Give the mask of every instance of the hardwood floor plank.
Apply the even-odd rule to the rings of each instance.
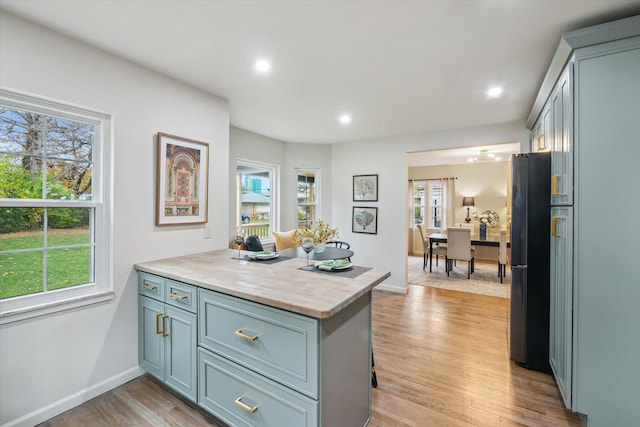
[[[420,286],[409,286],[409,293],[405,296],[374,290],[373,314],[374,318],[373,337],[375,359],[379,386],[374,392],[374,413],[389,417],[391,412],[382,412],[378,408],[400,407],[404,418],[409,414],[426,418],[428,425],[492,426],[498,425],[551,426],[580,426],[579,417],[563,408],[558,390],[552,376],[519,367],[508,358],[507,334],[508,330],[508,300]],[[445,417],[436,417],[435,412]],[[429,411],[422,412],[420,407]]]
[[[368,427],[422,427],[426,426],[467,427],[518,426],[537,427],[579,427],[581,423],[577,415],[564,409],[559,391],[551,375],[525,369],[510,361],[508,355],[508,299],[413,285],[409,285],[409,294],[403,295],[377,290],[373,292],[373,341],[378,387],[372,391],[373,415]],[[171,392],[146,374],[42,424],[46,427],[127,426],[220,426],[206,412]]]

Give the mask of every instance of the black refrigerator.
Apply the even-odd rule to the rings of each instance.
[[[549,361],[550,273],[550,208],[551,164],[550,153],[531,153],[512,155],[512,161],[511,256],[510,260],[512,272],[511,276],[509,349],[511,358],[523,367],[544,372],[551,372]]]

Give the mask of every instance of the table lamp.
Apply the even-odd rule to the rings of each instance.
[[[463,197],[463,204],[462,202],[463,207],[467,207],[467,215],[465,219],[466,224],[467,222],[468,224],[471,220],[469,212],[471,206],[474,206],[474,197]]]

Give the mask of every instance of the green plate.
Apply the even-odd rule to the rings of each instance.
[[[325,267],[330,268],[335,270],[339,270],[348,268],[352,266],[351,262],[347,260],[339,259],[337,260],[332,260],[323,262],[322,265]]]

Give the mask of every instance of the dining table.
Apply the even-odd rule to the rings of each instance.
[[[347,259],[354,255],[353,251],[349,249],[326,246],[323,251],[319,252],[312,250],[309,254],[309,259],[319,261],[338,259]],[[298,247],[288,248],[278,251],[280,255],[286,257],[305,258],[308,256],[299,245]]]
[[[500,243],[500,236],[488,235],[484,238],[480,238],[479,236],[471,236],[471,245],[476,246],[499,247]],[[429,240],[429,271],[432,272],[432,267],[433,245],[437,243],[447,243],[447,233],[432,233],[427,236]],[[507,246],[510,247],[510,242],[507,240]]]

